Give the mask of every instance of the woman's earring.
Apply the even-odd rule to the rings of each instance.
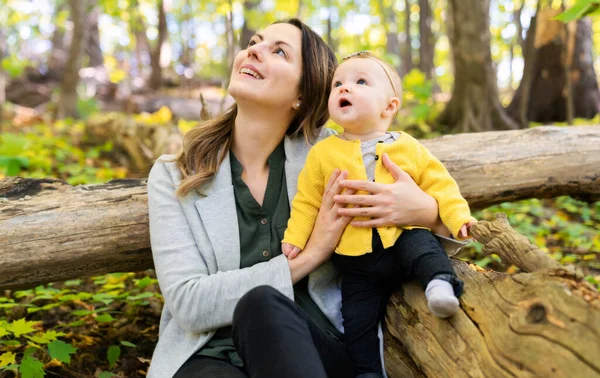
[[[294,109],[297,110],[300,108],[300,103],[298,102],[294,105]]]

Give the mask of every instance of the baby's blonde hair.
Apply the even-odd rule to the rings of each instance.
[[[342,63],[350,59],[359,58],[366,58],[371,59],[375,61],[381,66],[389,80],[391,86],[395,96],[402,102],[402,89],[401,80],[396,70],[392,66],[375,55],[369,51],[363,50],[351,54],[346,56],[342,58]]]

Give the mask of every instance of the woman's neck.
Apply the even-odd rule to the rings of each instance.
[[[246,111],[239,109],[236,117],[233,132],[232,151],[245,170],[249,170],[262,169],[266,168],[268,157],[282,141],[290,122],[289,116],[284,117],[276,112],[268,113],[260,110]]]

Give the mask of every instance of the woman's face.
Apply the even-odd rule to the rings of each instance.
[[[250,101],[269,106],[275,109],[291,109],[298,102],[299,92],[299,84],[302,71],[301,40],[301,31],[295,26],[285,23],[277,23],[269,26],[252,37],[247,48],[239,52],[235,58],[229,88],[229,93],[238,103]]]

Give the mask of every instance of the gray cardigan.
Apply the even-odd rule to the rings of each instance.
[[[209,341],[216,329],[231,324],[234,309],[240,297],[252,288],[262,285],[271,285],[293,301],[293,289],[289,267],[285,256],[281,255],[248,268],[240,269],[240,255],[239,234],[229,157],[227,153],[212,181],[182,198],[177,198],[174,193],[181,180],[181,174],[174,163],[164,161],[174,156],[164,155],[159,158],[151,169],[148,180],[149,221],[151,245],[156,273],[165,302],[160,321],[159,337],[148,373],[148,378],[159,378],[172,377],[185,361]],[[308,290],[311,297],[336,328],[343,332],[341,312],[341,295],[338,282],[339,275],[331,262],[327,262],[309,275]],[[303,166],[310,146],[301,138],[292,139],[286,136],[284,142],[286,158],[285,173],[290,204],[296,192],[297,178]],[[324,128],[319,139],[331,135],[332,131]]]

